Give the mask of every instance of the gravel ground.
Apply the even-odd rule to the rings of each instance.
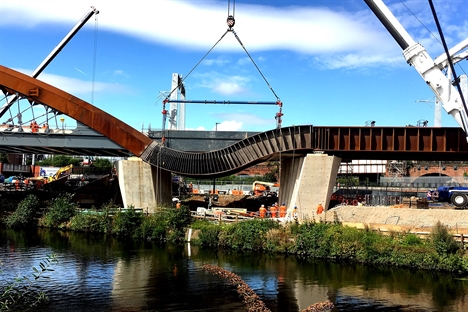
[[[338,206],[327,211],[323,217],[328,221],[334,220],[336,211],[337,218],[342,222],[373,224],[382,224],[404,226],[408,226],[418,228],[429,228],[435,225],[439,221],[444,224],[453,229],[468,228],[468,210],[442,209],[420,209],[402,208],[380,207],[356,206]]]

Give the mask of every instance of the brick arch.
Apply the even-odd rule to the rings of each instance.
[[[118,119],[98,108],[66,92],[34,78],[0,65],[0,88],[6,95],[18,94],[32,102],[45,105],[58,111],[95,130],[134,154],[139,157],[143,152],[153,141],[153,140]]]

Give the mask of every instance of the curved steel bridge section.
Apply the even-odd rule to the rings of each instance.
[[[88,103],[50,85],[0,65],[0,89],[6,97],[16,94],[32,103],[45,105],[69,116],[100,133],[145,161],[161,169],[187,176],[211,178],[233,174],[261,161],[299,157],[309,153],[323,153],[340,157],[345,161],[355,159],[428,160],[462,161],[468,159],[468,144],[465,139],[465,133],[459,128],[389,127],[316,127],[310,125],[286,127],[253,135],[223,149],[199,153],[193,153],[174,150],[154,141],[130,126]]]
[[[41,104],[52,108],[70,117],[107,137],[114,142],[128,150],[135,155],[140,155],[153,141],[145,135],[109,114],[98,108],[66,92],[41,81],[8,68],[0,66],[0,89],[7,98],[15,94],[19,95],[18,101],[21,99],[27,99],[32,105]]]

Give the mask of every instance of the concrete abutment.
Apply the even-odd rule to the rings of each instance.
[[[164,206],[170,206],[171,202],[172,186],[172,178],[170,172],[160,169],[147,163],[136,157],[133,157],[126,160],[117,161],[115,165],[117,170],[117,174],[124,208],[128,208],[132,206],[135,208],[139,208],[148,213],[154,213],[156,208]]]
[[[316,213],[316,208],[320,202],[327,211],[341,161],[341,158],[324,154],[308,154],[304,156],[292,158],[282,160],[281,169],[281,177],[280,202],[285,202],[288,208],[288,214],[292,213],[294,206],[297,206],[298,219],[302,220],[307,218],[311,219]]]

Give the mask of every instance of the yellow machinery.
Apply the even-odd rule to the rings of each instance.
[[[276,195],[276,193],[275,192],[271,192],[271,187],[278,187],[279,183],[266,182],[260,181],[254,181],[252,185],[252,190],[249,194],[256,196],[261,196]]]
[[[73,167],[73,166],[71,163],[70,165],[59,168],[56,173],[52,176],[48,177],[48,181],[49,183],[55,181],[68,174],[69,175]]]

